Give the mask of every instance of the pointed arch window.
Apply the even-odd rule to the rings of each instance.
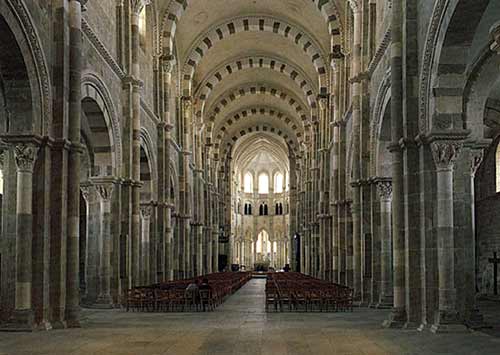
[[[269,176],[265,173],[261,173],[259,176],[258,184],[259,182],[258,190],[259,194],[268,194],[269,192]]]
[[[277,173],[275,176],[275,181],[274,192],[277,193],[282,193],[284,189],[284,177],[282,173]]]
[[[141,12],[140,12],[138,21],[140,45],[144,50],[146,46],[146,39],[147,25],[146,10],[146,6],[144,6]]]
[[[253,191],[253,179],[251,174],[250,173],[246,173],[244,177],[244,192],[247,193],[252,193]]]

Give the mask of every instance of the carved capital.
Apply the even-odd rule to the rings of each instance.
[[[151,216],[152,212],[152,208],[151,204],[144,204],[140,206],[140,210],[142,218],[145,219],[149,219]]]
[[[482,162],[484,157],[484,153],[483,149],[472,149],[470,153],[470,166],[471,176],[474,177],[478,169]]]
[[[500,54],[500,21],[498,22],[497,22],[492,26],[490,30],[490,34],[493,40],[493,42],[490,47],[492,51],[494,51]]]
[[[32,144],[26,144],[22,143],[15,146],[15,158],[18,172],[28,172],[32,173],[38,151],[38,147]]]
[[[434,161],[438,170],[447,170],[452,169],[455,161],[460,153],[463,143],[459,141],[447,140],[439,140],[431,143],[431,148]]]
[[[379,179],[375,180],[377,187],[378,193],[381,200],[390,200],[392,197],[392,190],[393,192],[392,184],[392,180],[388,178],[386,179]]]
[[[357,13],[361,11],[360,1],[358,0],[348,0],[349,5],[354,13]]]
[[[92,192],[93,187],[92,183],[88,182],[87,182],[80,184],[80,190],[82,194],[83,197],[87,203],[90,201],[90,197]]]
[[[131,10],[133,14],[139,15],[143,9],[146,5],[150,5],[151,1],[152,0],[131,0]]]
[[[95,185],[96,189],[103,201],[104,202],[110,202],[111,199],[114,186],[112,183],[106,183],[102,182],[104,183],[98,183]]]
[[[161,56],[160,60],[162,68],[165,74],[171,73],[172,70],[174,65],[174,60],[172,56],[167,56],[163,55],[165,56]]]

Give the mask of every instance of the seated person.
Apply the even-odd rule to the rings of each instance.
[[[212,288],[210,284],[209,286],[209,282],[207,278],[203,278],[201,285],[199,286],[199,290],[210,290],[211,292]]]
[[[284,272],[289,272],[290,271],[290,267],[289,264],[286,264],[284,268],[283,269]]]
[[[188,285],[185,292],[187,297],[193,300],[194,303],[198,303],[199,295],[199,280],[197,279],[195,279]]]

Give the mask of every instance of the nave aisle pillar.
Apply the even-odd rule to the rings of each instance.
[[[380,209],[380,227],[379,231],[380,239],[380,279],[379,296],[377,308],[391,308],[393,304],[392,262],[392,223],[391,210],[392,188],[392,181],[388,178],[379,178],[375,182],[378,190]]]

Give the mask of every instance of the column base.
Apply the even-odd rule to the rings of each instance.
[[[79,328],[81,327],[80,320],[80,310],[79,308],[77,309],[66,309],[66,326],[69,328]]]
[[[0,325],[0,331],[21,332],[33,332],[36,328],[34,322],[34,315],[32,310],[15,310],[9,320],[5,323]]]
[[[421,325],[420,323],[414,322],[406,322],[403,327],[402,329],[411,330],[418,330]]]
[[[53,327],[51,323],[49,321],[45,320],[36,325],[35,329],[38,331],[48,331],[53,329]]]
[[[378,302],[376,306],[377,309],[389,309],[393,308],[393,297],[391,296],[387,296],[381,295]]]
[[[67,329],[67,325],[66,321],[56,320],[58,321],[52,321],[52,328],[55,329]]]
[[[406,322],[406,314],[404,310],[405,309],[392,308],[392,310],[389,316],[389,318],[382,323],[382,326],[386,328],[392,328],[401,329],[405,326]]]
[[[422,332],[429,328],[429,324],[425,323],[421,323],[417,329],[417,331]]]
[[[459,320],[457,312],[451,311],[439,311],[436,322],[432,326],[430,330],[434,333],[465,333],[469,332],[466,326]]]
[[[479,312],[480,311],[476,309],[471,312],[471,314],[465,323],[468,328],[474,330],[490,328],[492,328],[492,326],[486,323],[485,323],[483,315]]]
[[[113,301],[110,295],[100,295],[97,299],[95,303],[91,305],[91,308],[102,309],[109,309],[113,308]]]

